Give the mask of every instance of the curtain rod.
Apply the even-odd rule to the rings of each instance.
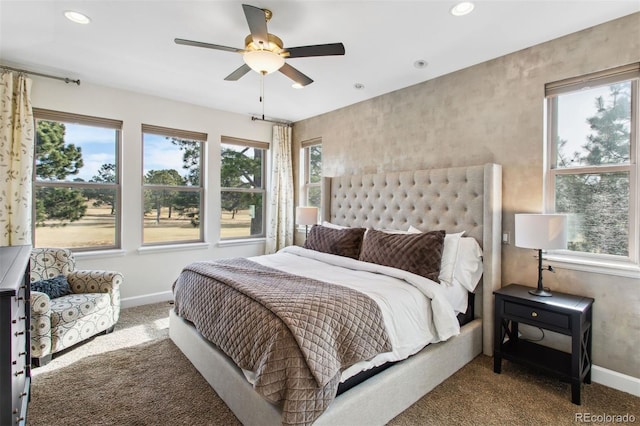
[[[30,71],[22,69],[19,69],[3,65],[0,65],[0,68],[12,71],[39,76],[54,79],[63,81],[68,84],[69,83],[74,83],[80,85],[80,79],[72,79],[65,77],[61,77]]]
[[[282,125],[289,127],[293,127],[293,123],[289,122],[276,120],[266,119],[263,117],[261,118],[253,116],[251,118],[252,121],[262,121],[269,122]]]

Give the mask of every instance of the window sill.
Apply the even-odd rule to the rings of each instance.
[[[555,253],[548,253],[544,256],[544,260],[552,262],[559,267],[572,270],[610,275],[636,279],[640,278],[640,265],[627,261],[585,257]]]
[[[152,246],[143,246],[137,249],[139,254],[150,254],[162,252],[182,251],[189,250],[200,250],[209,248],[209,244],[205,242],[197,242],[199,243],[179,244],[172,244]]]
[[[218,247],[222,247],[237,246],[252,244],[262,244],[267,240],[264,236],[259,238],[252,238],[238,239],[220,240],[217,244]]]
[[[120,257],[125,256],[126,252],[122,249],[110,249],[106,250],[85,251],[77,252],[73,252],[74,259],[94,259],[107,258]]]

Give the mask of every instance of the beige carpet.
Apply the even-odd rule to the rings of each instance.
[[[34,369],[31,401],[28,416],[28,425],[235,425],[240,423],[189,362],[168,338],[168,304],[162,303],[123,310],[121,319],[114,333],[96,337],[84,344],[60,355],[45,367]],[[552,425],[576,424],[576,413],[588,413],[592,415],[633,415],[640,425],[640,398],[596,384],[583,385],[583,405],[577,406],[570,403],[570,386],[553,378],[545,377],[507,362],[503,362],[503,374],[493,374],[491,357],[480,356],[392,421],[391,425]]]

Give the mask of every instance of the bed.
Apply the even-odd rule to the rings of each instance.
[[[399,230],[406,230],[412,227],[422,231],[444,230],[449,234],[465,232],[464,236],[475,238],[482,248],[483,277],[474,292],[474,319],[462,326],[458,334],[438,343],[433,343],[406,359],[396,363],[336,397],[314,424],[336,424],[363,425],[384,424],[403,411],[479,354],[492,355],[493,341],[493,290],[500,288],[501,200],[501,166],[494,164],[476,166],[324,178],[323,186],[325,221],[338,226]],[[270,403],[256,392],[244,373],[233,361],[201,335],[191,322],[179,317],[173,309],[170,314],[170,337],[225,402],[244,425],[277,425],[283,422],[281,406]]]

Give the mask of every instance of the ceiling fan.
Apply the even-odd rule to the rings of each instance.
[[[267,22],[272,18],[272,12],[267,9],[263,9],[249,5],[242,4],[250,31],[249,35],[245,39],[245,48],[241,49],[202,42],[188,40],[177,38],[173,41],[177,44],[193,46],[238,53],[242,54],[245,63],[226,77],[226,81],[236,81],[252,70],[264,75],[277,71],[281,72],[300,86],[305,86],[313,82],[313,80],[284,61],[286,57],[290,59],[305,57],[341,55],[345,55],[345,49],[343,43],[335,43],[285,48],[281,39],[267,31]]]

